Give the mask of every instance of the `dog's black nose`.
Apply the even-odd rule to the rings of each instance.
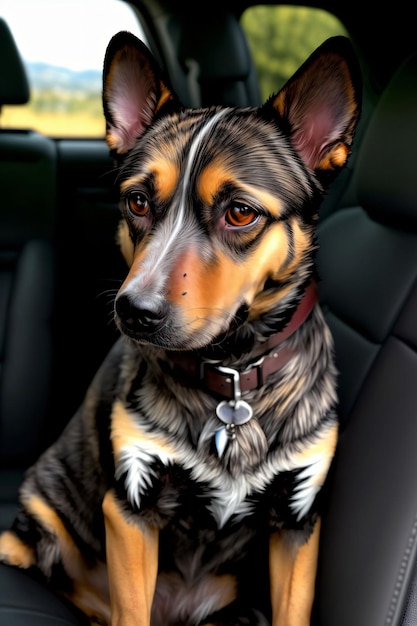
[[[115,306],[116,312],[124,326],[133,332],[149,333],[154,332],[161,328],[165,322],[167,313],[167,308],[157,299],[145,296],[133,298],[127,294],[122,294],[116,299]]]

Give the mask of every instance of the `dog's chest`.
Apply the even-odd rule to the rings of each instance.
[[[184,442],[179,443],[175,439],[168,436],[142,430],[140,425],[137,421],[134,427],[135,433],[126,434],[118,439],[116,447],[116,478],[124,491],[128,500],[134,509],[143,514],[158,515],[161,526],[178,515],[183,519],[192,513],[209,526],[214,524],[217,528],[221,528],[231,519],[239,520],[250,514],[252,505],[250,497],[257,489],[252,475],[248,473],[233,477],[222,467],[221,460],[214,455],[206,455],[202,450]],[[265,475],[263,481],[258,475],[257,482],[265,483],[269,481]]]
[[[152,429],[140,413],[127,408],[120,400],[113,407],[111,436],[115,461],[115,476],[121,491],[138,514],[147,516],[160,527],[164,527],[175,518],[185,519],[189,514],[196,515],[209,526],[214,523],[217,528],[258,515],[260,511],[276,509],[275,517],[279,515],[278,523],[290,523],[294,527],[304,515],[308,513],[321,486],[321,477],[327,470],[333,452],[323,444],[331,431],[327,425],[322,434],[318,433],[317,442],[306,450],[268,454],[263,462],[252,468],[232,474],[226,469],[222,461],[208,445],[194,445],[184,436],[166,429]]]

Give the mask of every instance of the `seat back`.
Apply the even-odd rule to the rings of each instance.
[[[365,624],[398,626],[402,622],[417,555],[417,234],[417,161],[415,151],[417,136],[417,55],[413,55],[403,65],[388,85],[367,128],[358,156],[355,179],[359,205],[336,211],[324,221],[319,231],[319,269],[321,277],[320,294],[335,341],[339,380],[341,435],[329,486],[328,508],[324,519],[317,596],[317,624],[324,626]]]
[[[53,322],[55,266],[53,245],[56,184],[56,154],[54,141],[31,130],[16,130],[1,128],[0,133],[0,529],[9,523],[16,497],[15,488],[22,479],[22,471],[39,452],[49,402],[53,347],[52,326]],[[5,21],[0,18],[0,106],[26,103],[29,98],[29,87],[23,64],[12,35]]]
[[[257,73],[245,35],[239,22],[235,15],[227,11],[223,12],[215,11],[212,16],[208,16],[203,26],[198,17],[194,18],[191,6],[183,15],[169,16],[161,41],[166,46],[164,62],[175,90],[184,105],[194,107],[215,105],[236,106],[255,106],[262,104]]]

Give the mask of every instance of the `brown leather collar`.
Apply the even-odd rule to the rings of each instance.
[[[283,330],[270,336],[264,345],[265,349],[264,354],[242,372],[230,367],[224,367],[219,364],[203,360],[196,356],[188,354],[176,353],[173,359],[180,368],[186,375],[203,384],[206,389],[220,396],[237,401],[241,393],[262,387],[268,376],[276,372],[288,362],[293,354],[289,348],[285,347],[269,353],[294,333],[304,322],[310,314],[317,301],[317,292],[315,283],[311,283],[307,288],[303,297],[288,324]]]

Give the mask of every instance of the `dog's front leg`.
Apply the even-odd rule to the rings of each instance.
[[[114,492],[107,492],[103,502],[103,511],[105,520],[107,565],[109,583],[111,607],[111,626],[149,626],[152,605],[156,582],[158,563],[158,548],[159,534],[158,530],[150,527],[139,526],[127,520],[116,500]]]
[[[272,612],[272,626],[309,626],[311,619],[311,614],[314,598],[320,528],[320,521],[318,520],[315,525],[314,529],[307,542],[300,546],[297,537],[298,531],[282,531],[272,534],[270,541],[269,559]]]

